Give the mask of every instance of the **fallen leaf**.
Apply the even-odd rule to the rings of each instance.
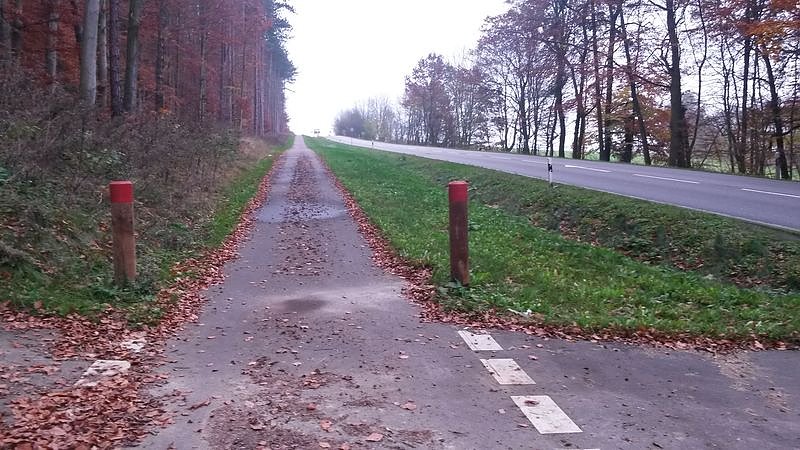
[[[379,433],[371,433],[365,440],[369,442],[379,442],[383,439],[383,435]]]
[[[325,448],[327,449],[331,448],[331,444],[327,442],[319,442],[318,444],[320,448]]]
[[[204,401],[193,405],[188,408],[190,410],[194,410],[210,405],[210,399]]]
[[[404,404],[403,403],[402,408],[411,411],[412,411],[418,408],[417,407],[414,403],[410,402],[408,402]]]
[[[326,431],[330,431],[330,429],[332,425],[331,421],[327,420],[324,420],[320,421],[320,426],[322,430]]]

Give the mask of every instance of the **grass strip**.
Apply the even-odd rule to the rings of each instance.
[[[356,148],[321,140],[307,138],[308,145],[320,154],[401,256],[415,263],[433,267],[434,282],[443,287],[449,286],[446,182],[455,178],[468,178],[477,193],[490,184],[500,185],[505,195],[490,202],[473,192],[470,208],[470,233],[472,285],[469,289],[450,288],[446,297],[449,306],[467,310],[488,308],[526,310],[545,323],[557,325],[578,325],[589,330],[616,328],[634,330],[650,328],[667,333],[687,333],[717,338],[758,337],[780,340],[797,341],[800,327],[800,295],[741,288],[690,271],[684,272],[668,266],[646,264],[615,251],[564,238],[559,233],[534,226],[522,207],[515,210],[510,204],[527,201],[526,191],[537,190],[538,181],[478,168]],[[573,195],[607,196],[613,202],[613,196],[574,189]],[[641,202],[654,209],[666,208]]]
[[[218,194],[209,196],[200,208],[208,208],[208,213],[197,213],[197,219],[190,223],[178,222],[166,222],[158,217],[167,213],[143,204],[135,211],[136,221],[151,225],[145,230],[138,229],[137,250],[137,282],[121,288],[114,284],[110,253],[110,233],[101,226],[107,220],[107,207],[61,210],[54,205],[48,208],[49,213],[68,224],[68,229],[54,241],[42,239],[28,244],[32,250],[47,251],[51,258],[60,262],[58,271],[43,270],[35,264],[20,258],[12,264],[0,265],[0,274],[5,279],[0,294],[0,303],[7,301],[19,308],[33,308],[63,315],[77,313],[90,316],[109,305],[127,310],[129,319],[134,324],[155,322],[162,313],[156,303],[155,295],[161,287],[170,282],[172,275],[169,269],[177,262],[199,254],[205,249],[218,247],[235,228],[246,205],[255,194],[261,181],[281,152],[293,145],[291,139],[254,163],[230,170],[234,174]],[[47,190],[30,190],[25,197],[34,201],[47,201]]]
[[[291,147],[294,141],[293,134],[284,145],[277,149],[278,154],[261,160],[233,181],[225,191],[223,197],[210,221],[205,241],[208,246],[213,247],[220,245],[236,226],[246,205],[255,194],[262,179],[267,174],[280,153]]]

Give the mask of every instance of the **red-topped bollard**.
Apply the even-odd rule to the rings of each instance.
[[[135,281],[136,277],[136,263],[134,229],[133,200],[133,184],[129,181],[114,181],[109,184],[111,206],[113,245],[114,280],[119,286]]]
[[[449,229],[450,251],[451,279],[465,286],[469,284],[468,231],[468,183],[464,181],[453,181],[448,184],[449,208]]]

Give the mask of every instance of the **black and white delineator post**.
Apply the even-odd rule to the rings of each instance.
[[[552,160],[549,156],[547,159],[548,180],[550,186],[552,187],[553,183],[552,177],[553,173]]]

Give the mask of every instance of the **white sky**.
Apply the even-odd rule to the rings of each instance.
[[[405,76],[409,74],[418,60],[433,52],[451,58],[476,45],[484,17],[503,13],[508,7],[503,0],[296,0],[291,2],[297,13],[289,17],[294,29],[292,38],[288,44],[289,55],[299,71],[295,83],[287,87],[295,92],[287,92],[287,106],[291,128],[295,133],[308,134],[319,128],[324,136],[331,131],[335,117],[341,111],[371,97],[385,96],[394,101],[402,97]]]

